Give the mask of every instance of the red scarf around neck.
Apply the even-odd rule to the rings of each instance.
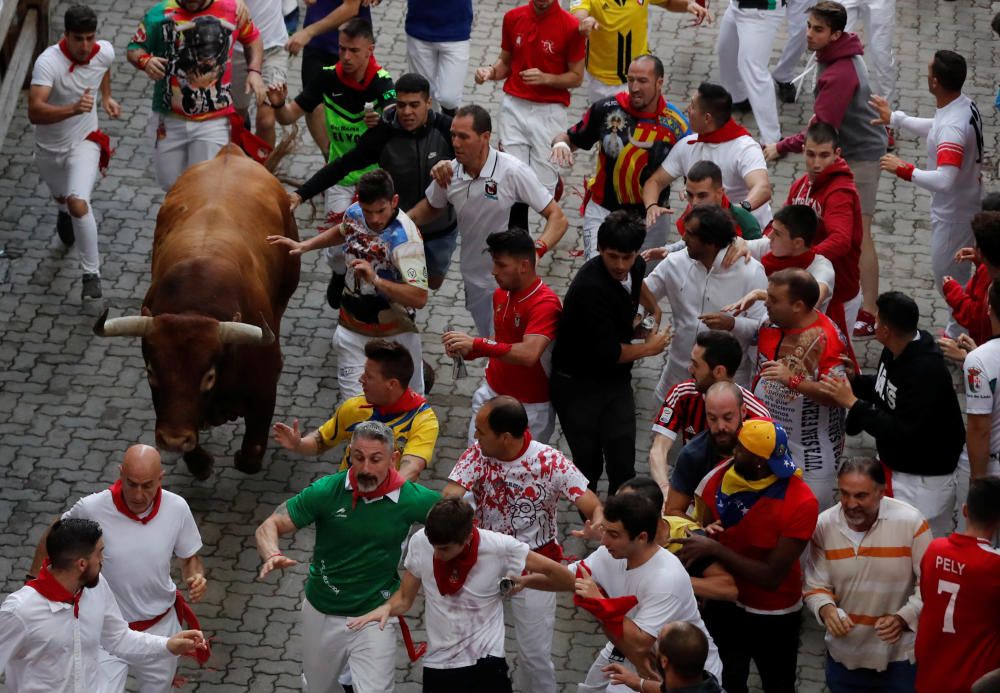
[[[359,499],[372,500],[380,498],[402,487],[406,481],[398,472],[394,466],[390,466],[389,472],[384,480],[374,490],[365,492],[359,489],[356,470],[353,466],[348,469],[348,478],[351,484],[352,496],[352,509],[356,507]]]
[[[130,510],[124,498],[121,478],[109,488],[116,509],[122,514],[131,519],[144,525],[149,523],[157,514],[162,500],[162,486],[158,490],[151,506],[151,510],[146,516],[141,518],[135,513]]]
[[[687,143],[691,145],[697,143],[722,143],[734,140],[745,135],[749,136],[751,133],[731,118],[725,124],[716,130],[709,133],[700,134]]]
[[[99,53],[100,47],[96,41],[89,55],[85,61],[78,61],[72,56],[69,50],[67,41],[64,36],[59,42],[58,45],[61,51],[70,62],[69,72],[73,72],[76,67],[82,65],[88,65],[91,60]]]
[[[665,99],[661,94],[658,98],[655,111],[649,112],[645,112],[637,111],[631,106],[629,93],[625,92],[620,92],[615,94],[615,98],[618,103],[624,110],[637,119],[642,120],[656,120],[665,107],[666,103]]]
[[[55,577],[50,571],[47,560],[39,572],[38,577],[26,582],[27,586],[33,588],[42,596],[50,601],[62,603],[72,604],[74,617],[79,618],[79,603],[83,593],[82,589],[75,595],[70,593]]]
[[[366,89],[381,68],[373,56],[370,56],[362,81],[358,82],[344,72],[343,66],[343,62],[338,62],[335,67],[336,74],[344,86],[359,91]]]
[[[420,407],[426,403],[426,399],[408,387],[407,390],[394,402],[384,407],[367,404],[361,406],[372,408],[378,416],[393,416],[412,411]]]
[[[765,270],[766,275],[769,276],[775,272],[789,268],[797,268],[805,270],[811,265],[815,258],[816,254],[814,250],[810,249],[800,255],[796,256],[777,257],[771,252],[766,253],[762,258],[761,262]]]
[[[444,597],[456,593],[461,589],[477,560],[480,541],[480,535],[477,527],[473,526],[471,538],[469,542],[456,557],[448,561],[443,561],[436,558],[433,559],[433,569],[436,585],[439,591]]]

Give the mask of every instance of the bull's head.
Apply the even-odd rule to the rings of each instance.
[[[94,325],[93,331],[97,336],[111,337],[118,336],[141,337],[146,370],[157,418],[155,435],[158,448],[187,453],[198,445],[198,431],[205,423],[209,405],[214,395],[220,371],[225,368],[224,357],[226,346],[236,344],[269,345],[276,339],[262,316],[261,327],[240,322],[239,313],[230,321],[219,321],[206,316],[186,314],[163,314],[153,317],[145,307],[142,315],[108,319],[106,309]]]

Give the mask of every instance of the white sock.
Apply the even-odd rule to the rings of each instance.
[[[96,220],[91,209],[88,209],[87,214],[79,218],[71,216],[73,229],[76,237],[76,244],[80,257],[80,262],[84,273],[89,274],[99,274],[100,264],[98,245],[98,234]]]

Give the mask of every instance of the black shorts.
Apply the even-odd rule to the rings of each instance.
[[[302,87],[304,90],[311,80],[318,75],[323,68],[334,65],[339,59],[339,55],[335,53],[331,53],[307,45],[302,52],[301,74],[302,82]]]
[[[511,693],[512,689],[506,661],[503,657],[488,656],[477,660],[475,665],[450,669],[435,669],[423,667],[423,693]]]

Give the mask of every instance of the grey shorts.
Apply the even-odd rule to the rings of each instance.
[[[862,214],[870,217],[874,215],[881,169],[879,160],[866,161],[848,160],[847,163],[853,172],[855,184],[859,195]]]
[[[288,61],[288,55],[283,46],[275,46],[264,50],[261,75],[265,87],[287,83]],[[241,111],[248,110],[252,96],[245,93],[245,89],[247,74],[247,66],[244,53],[240,51],[234,51],[232,61],[231,90],[234,106]]]

